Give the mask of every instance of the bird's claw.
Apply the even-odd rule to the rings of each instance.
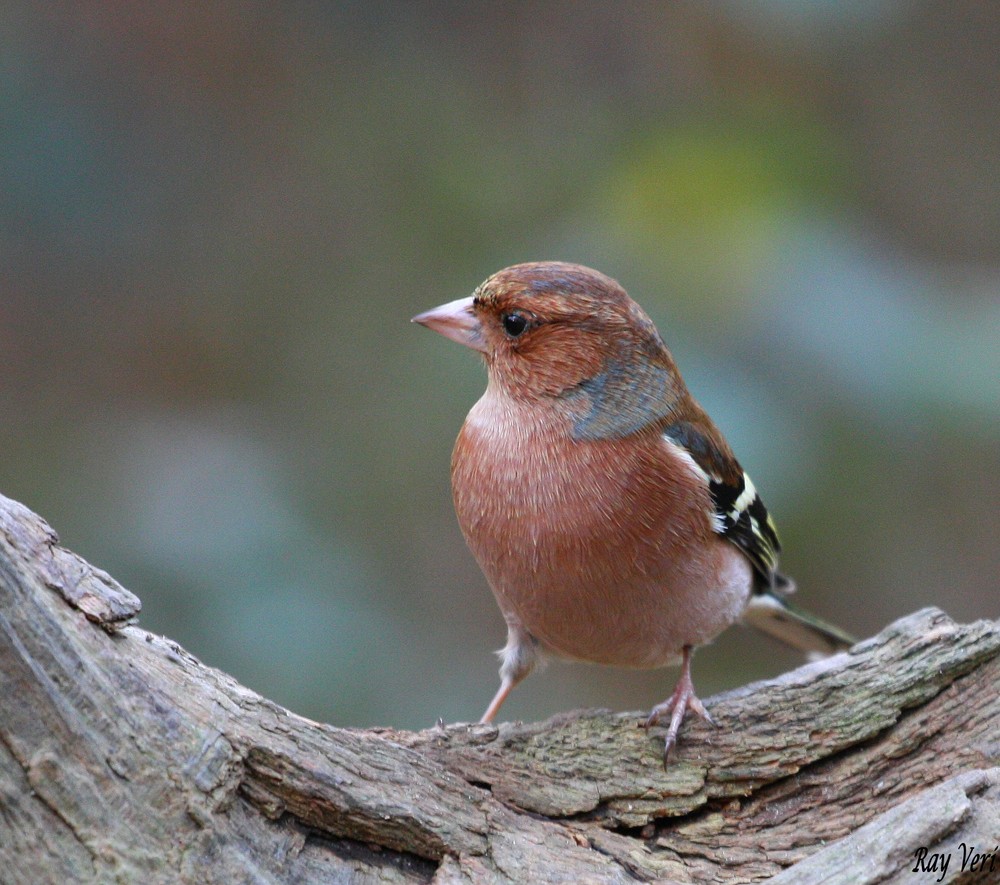
[[[717,725],[695,692],[690,673],[690,648],[685,648],[681,675],[670,698],[654,707],[645,721],[644,726],[647,729],[657,724],[669,714],[669,728],[664,742],[663,763],[666,769],[672,751],[675,746],[680,727],[688,709],[713,726]]]

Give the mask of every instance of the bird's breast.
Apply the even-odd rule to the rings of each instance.
[[[576,440],[571,436],[572,416],[557,408],[519,402],[487,392],[471,411],[456,442],[452,463],[453,496],[459,523],[505,614],[512,615],[550,650],[565,657],[631,666],[660,666],[678,653],[682,645],[705,642],[740,615],[751,578],[740,553],[711,533],[709,491],[687,465],[673,455],[655,431],[622,439]],[[717,603],[717,584],[727,585]]]

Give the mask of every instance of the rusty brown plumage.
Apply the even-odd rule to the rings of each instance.
[[[711,640],[766,594],[765,612],[780,610],[782,625],[798,617],[775,591],[786,582],[776,573],[778,544],[770,516],[719,430],[692,397],[653,323],[617,282],[589,268],[561,262],[538,262],[506,268],[488,279],[471,295],[413,319],[482,353],[488,369],[488,389],[471,410],[459,434],[452,456],[453,497],[459,524],[492,589],[508,626],[508,643],[502,653],[501,687],[482,719],[491,720],[513,687],[531,671],[540,654],[628,667],[658,667],[682,660],[683,674],[671,699],[655,708],[648,723],[670,716],[666,750],[672,747],[686,709],[706,716],[690,680],[690,650]],[[827,651],[843,645],[847,637],[812,621],[789,641]]]

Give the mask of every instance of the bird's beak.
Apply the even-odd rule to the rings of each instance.
[[[415,316],[411,321],[425,326],[458,343],[483,352],[487,350],[482,331],[482,325],[473,310],[473,297],[469,296],[445,304]]]

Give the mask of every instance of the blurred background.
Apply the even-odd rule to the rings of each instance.
[[[921,606],[938,605],[960,621],[1000,615],[1000,5],[976,2],[593,2],[83,3],[4,3],[0,19],[0,491],[44,515],[69,547],[110,572],[143,599],[142,623],[296,712],[338,725],[415,727],[477,718],[495,689],[504,624],[453,520],[447,467],[459,423],[486,383],[475,354],[408,323],[414,313],[467,294],[492,271],[519,261],[554,258],[589,264],[617,278],[654,318],[696,395],[728,436],[778,522],[800,602],[862,637]],[[554,664],[515,691],[503,715],[530,720],[584,705],[644,710],[670,693],[676,675]],[[699,653],[694,674],[702,696],[792,667],[797,657],[739,627]]]

